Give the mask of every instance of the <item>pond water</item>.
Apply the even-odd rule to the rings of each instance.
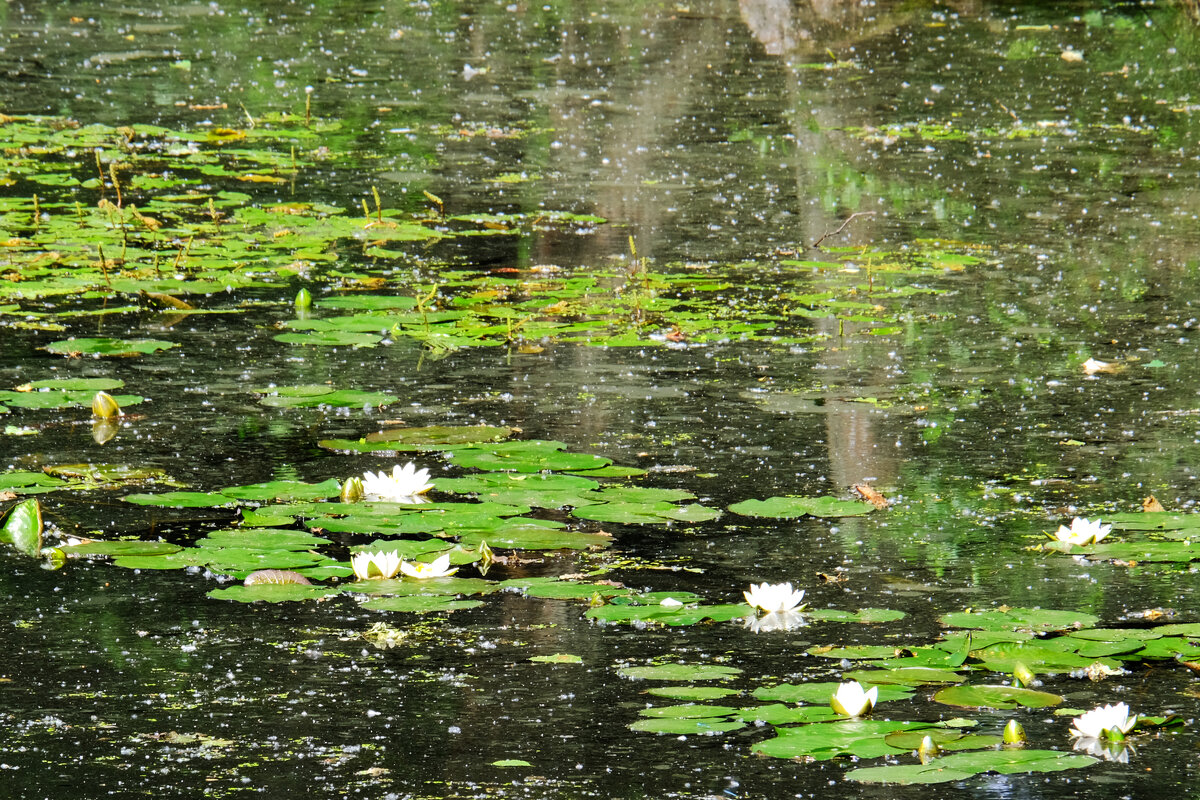
[[[1096,789],[1130,797],[1194,786],[1200,625],[1193,545],[1200,437],[1196,335],[1200,256],[1200,32],[1183,3],[785,2],[614,4],[375,3],[5,3],[0,58],[0,485],[6,509],[36,498],[47,523],[42,558],[2,546],[0,777],[11,797],[307,795],[317,797],[709,797],[918,796],[927,789],[852,770],[918,763],[911,740],[883,740],[888,720],[951,739],[959,729],[996,738],[1011,718],[1027,730],[1027,748],[962,753],[1057,752],[1004,775],[970,763],[934,789],[943,797],[1066,797]],[[345,479],[411,461],[432,471],[431,505],[338,502]],[[1117,701],[1154,720],[1119,747],[1072,759],[1071,714]],[[354,581],[348,557],[369,544],[427,560],[444,550],[460,568],[454,579]],[[868,723],[823,722],[830,683],[867,668],[886,691]],[[764,580],[805,589],[806,613],[778,631],[743,604],[743,590]],[[1045,700],[949,703],[944,688],[1012,684],[1017,661],[1032,670]],[[1045,536],[1077,516],[1117,523],[1103,544],[1057,545]],[[298,568],[324,589],[238,587],[256,566]],[[96,420],[88,407],[100,387],[119,397],[124,416]],[[639,673],[639,667],[734,667],[728,675]],[[888,671],[907,666],[951,671],[927,682]],[[885,509],[860,501],[855,484],[883,493]],[[771,749],[815,730],[815,745]]]

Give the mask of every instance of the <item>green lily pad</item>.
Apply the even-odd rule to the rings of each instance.
[[[41,348],[52,353],[71,356],[88,355],[99,357],[124,357],[148,354],[176,347],[179,345],[173,342],[150,339],[135,339],[125,340],[103,337],[98,338],[79,338],[52,342]]]
[[[729,510],[742,515],[748,516],[772,518],[796,518],[807,515],[825,518],[833,518],[864,515],[876,510],[870,503],[826,497],[777,496],[762,500],[748,500],[730,505]]]
[[[95,541],[74,545],[67,545],[59,548],[64,554],[75,555],[132,556],[136,555],[145,556],[156,556],[179,552],[184,549],[177,545],[165,542],[155,541],[130,541]]]
[[[728,732],[746,727],[746,723],[739,721],[731,721],[727,718],[721,717],[714,718],[676,719],[671,718],[663,719],[649,719],[639,720],[628,726],[631,730],[642,732],[651,732],[675,735],[714,735]]]
[[[859,719],[852,719],[833,722],[776,728],[776,737],[756,743],[751,747],[751,751],[778,758],[810,758],[820,761],[842,756],[856,756],[862,758],[875,758],[898,755],[908,752],[887,744],[884,737],[899,731],[927,729],[933,726],[929,723]]]
[[[724,622],[747,615],[748,607],[744,604],[731,604],[687,606],[681,607],[660,604],[652,605],[622,605],[614,603],[589,609],[585,614],[587,618],[609,622],[654,622],[672,626],[692,625],[703,621]]]
[[[888,685],[919,686],[962,682],[966,677],[951,670],[916,666],[887,669],[865,669],[846,672],[842,676],[847,680],[856,680],[863,684],[878,685]]]
[[[740,709],[727,706],[711,705],[700,703],[686,703],[678,705],[654,707],[642,709],[638,712],[640,716],[654,718],[666,718],[683,719],[706,718],[725,716],[731,716]]]
[[[591,583],[579,583],[572,581],[560,581],[556,582],[540,584],[524,588],[523,593],[529,597],[549,599],[589,600],[595,596],[610,597],[621,595],[628,595],[634,593],[631,589]]]
[[[516,428],[481,425],[473,426],[432,426],[412,428],[394,428],[367,435],[363,440],[370,443],[387,442],[418,445],[450,446],[506,440],[517,432]]]
[[[603,522],[631,524],[664,524],[674,520],[694,522],[706,521],[717,518],[722,514],[719,510],[696,505],[681,507],[668,502],[636,503],[610,503],[591,505],[573,509],[572,515],[584,519]]]
[[[45,472],[56,477],[104,484],[148,482],[154,481],[167,484],[173,483],[162,468],[102,463],[81,463],[79,464],[63,464],[45,467]]]
[[[0,391],[0,401],[16,408],[40,410],[75,408],[90,408],[95,393],[91,391],[42,390],[33,392]],[[145,398],[135,395],[117,395],[112,398],[121,408],[141,404]]]
[[[907,616],[904,612],[892,609],[870,608],[865,608],[854,612],[850,612],[838,609],[817,609],[804,611],[805,616],[812,621],[858,623],[869,624],[888,622],[899,620]]]
[[[660,665],[637,667],[626,667],[618,670],[618,674],[627,678],[642,680],[690,681],[717,680],[727,680],[742,673],[740,668],[719,665],[701,664],[697,665],[679,664]]]
[[[661,687],[654,687],[644,690],[648,694],[672,699],[696,701],[719,699],[732,695],[740,694],[739,690],[726,688],[705,686],[665,686]]]
[[[813,646],[806,651],[809,655],[817,656],[823,658],[853,660],[869,660],[893,657],[898,655],[898,648],[890,645],[855,645],[843,647]]]
[[[1098,659],[1107,666],[1116,668],[1116,661],[1101,658],[1114,648],[1110,643],[1101,643],[1101,652],[1087,655],[1062,649],[1076,643],[1067,639],[1060,647],[1051,647],[1049,641],[1044,643],[1037,641],[996,644],[986,648],[972,651],[972,657],[980,660],[988,670],[1004,672],[1011,672],[1018,663],[1023,664],[1036,673],[1059,672],[1085,668]],[[1123,652],[1138,650],[1143,644],[1139,642],[1130,642],[1117,647]],[[1080,648],[1086,647],[1086,643],[1079,642]]]
[[[36,390],[45,389],[90,392],[104,391],[109,392],[124,386],[124,381],[111,378],[69,378],[67,379],[49,379],[33,381],[26,385],[31,389]]]
[[[611,460],[595,455],[565,452],[565,443],[552,441],[527,440],[523,441],[485,445],[464,446],[449,453],[449,460],[456,465],[465,468],[475,468],[488,471],[513,471],[521,473],[533,473],[545,470],[556,471],[570,471],[599,468],[609,464]]]
[[[933,697],[936,702],[959,707],[1009,709],[1020,707],[1035,708],[1043,708],[1061,704],[1064,698],[1059,695],[1019,687],[996,685],[964,685],[948,687],[937,692]]]
[[[1005,749],[1004,750],[958,753],[933,759],[930,763],[857,768],[846,773],[846,779],[862,783],[929,784],[962,781],[983,773],[993,772],[1008,774],[1054,772],[1085,767],[1095,764],[1099,760],[1090,756],[1050,750]]]
[[[220,490],[220,494],[239,500],[262,502],[274,501],[283,502],[302,500],[318,500],[339,496],[342,484],[332,478],[318,484],[310,484],[299,481],[281,480],[243,486],[231,487]]]
[[[355,390],[340,390],[330,386],[317,384],[283,387],[260,387],[250,390],[255,393],[263,395],[258,402],[269,407],[286,408],[325,407],[342,408],[383,407],[398,402],[398,397],[384,393]]]
[[[313,585],[293,584],[272,584],[264,583],[249,586],[238,585],[212,590],[206,594],[209,598],[247,603],[256,602],[267,602],[271,603],[319,600],[341,593],[339,589]]]
[[[376,334],[339,330],[323,330],[306,333],[286,333],[273,336],[274,340],[282,343],[307,346],[330,346],[373,347],[379,344],[383,337]]]
[[[236,499],[218,492],[175,491],[160,493],[139,493],[127,495],[121,499],[137,505],[182,508],[195,508],[229,506],[237,503]]]
[[[505,522],[502,527],[489,531],[465,531],[460,538],[460,543],[465,547],[476,549],[482,541],[494,549],[537,550],[555,550],[560,549],[583,550],[595,548],[601,549],[611,546],[611,537],[601,534],[594,534],[568,530],[550,529],[532,524],[520,524]]]
[[[380,611],[389,611],[413,613],[449,612],[474,608],[483,605],[483,601],[473,600],[458,600],[448,595],[410,595],[393,597],[373,598],[361,604],[363,608]]]
[[[306,550],[330,543],[330,540],[302,531],[283,529],[257,528],[215,530],[196,542],[196,547],[223,548],[236,548],[270,550]]]
[[[116,566],[129,569],[144,570],[164,570],[183,569],[195,566],[204,566],[207,560],[206,555],[194,549],[185,549],[176,552],[159,555],[128,555],[116,556],[112,563]]]
[[[902,731],[891,734],[884,738],[887,744],[904,750],[915,751],[919,749],[925,736],[929,736],[940,749],[952,751],[979,749],[995,749],[1004,745],[1002,736],[967,733],[959,730],[936,728],[917,731]]]
[[[19,492],[34,491],[49,491],[67,485],[67,481],[39,472],[16,471],[0,474],[0,490],[15,490]]]
[[[738,711],[737,718],[746,722],[759,722],[774,725],[784,725],[802,723],[815,723],[836,721],[846,718],[834,711],[829,705],[821,706],[815,705],[795,706],[776,703],[760,706],[747,707]]]
[[[1093,627],[1100,619],[1094,615],[1082,612],[1027,608],[1009,608],[1000,610],[973,612],[955,612],[946,614],[939,618],[939,622],[948,627],[972,628],[997,631],[1010,630],[1027,630],[1040,631],[1069,630],[1075,628]]]
[[[489,763],[493,766],[505,768],[510,767],[529,767],[533,765],[530,762],[519,759],[502,759]]]

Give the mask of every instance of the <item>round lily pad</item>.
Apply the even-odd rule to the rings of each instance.
[[[113,338],[102,337],[98,338],[79,338],[52,342],[41,348],[49,352],[68,356],[91,355],[97,357],[124,357],[148,354],[179,346],[173,342],[151,339],[133,339],[125,340]]]

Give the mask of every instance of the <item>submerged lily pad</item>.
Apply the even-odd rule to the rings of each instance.
[[[324,406],[337,408],[350,407],[381,407],[395,403],[399,398],[390,394],[357,390],[341,390],[325,385],[302,385],[286,387],[261,387],[250,390],[255,393],[263,395],[259,402],[267,407],[290,408],[317,407]]]

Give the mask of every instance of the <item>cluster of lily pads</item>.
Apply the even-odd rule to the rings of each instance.
[[[489,272],[437,263],[437,281],[397,278],[395,265],[431,263],[416,247],[465,236],[522,235],[534,230],[567,228],[583,235],[606,222],[602,218],[553,210],[524,213],[451,213],[434,195],[408,192],[422,207],[391,208],[376,187],[363,187],[363,206],[347,209],[304,194],[308,177],[353,157],[330,143],[345,132],[333,121],[267,114],[248,129],[175,130],[149,125],[110,127],[42,117],[4,117],[0,122],[0,146],[6,153],[4,180],[12,187],[0,201],[0,233],[6,256],[0,279],[0,326],[66,332],[75,317],[141,312],[148,306],[174,314],[231,312],[238,308],[206,300],[198,309],[193,298],[252,287],[283,287],[298,281],[355,290],[316,298],[305,288],[294,319],[283,321],[275,340],[283,345],[372,347],[412,338],[436,354],[468,346],[512,345],[532,353],[551,341],[610,346],[668,346],[750,338],[791,346],[821,337],[805,329],[810,319],[836,319],[880,336],[899,333],[911,316],[906,298],[941,291],[919,281],[981,261],[983,257],[932,240],[896,250],[828,248],[829,260],[778,259],[765,283],[761,265],[675,265],[652,269],[637,256],[572,269],[549,264]],[[73,336],[42,345],[49,353],[107,356],[147,353],[177,346],[168,340]],[[61,296],[108,301],[102,306],[73,303],[50,309],[28,301]],[[284,203],[261,189],[283,185],[295,199]],[[386,295],[365,293],[385,281],[394,291]],[[734,285],[744,300],[733,307],[726,296]],[[344,264],[347,251],[355,254],[356,264]]]
[[[932,721],[898,718],[898,702],[917,698],[919,692],[935,703],[960,709],[1010,710],[1055,708],[1064,702],[1063,695],[1021,684],[1069,672],[1072,677],[1099,680],[1143,663],[1192,658],[1200,646],[1200,625],[1164,625],[1146,629],[1102,628],[1094,616],[1073,612],[1038,609],[1005,608],[945,614],[939,620],[951,630],[936,642],[921,646],[814,646],[808,654],[852,664],[837,682],[780,683],[764,678],[749,694],[759,705],[731,705],[727,703],[747,690],[701,684],[733,681],[742,670],[725,664],[661,664],[621,668],[621,676],[670,683],[645,690],[647,694],[683,703],[643,708],[632,730],[680,735],[717,735],[755,725],[770,725],[771,735],[753,745],[752,751],[773,757],[817,760],[853,757],[858,761],[846,778],[869,783],[932,783],[962,780],[983,772],[1043,772],[1086,767],[1100,759],[1126,761],[1135,751],[1130,735],[1139,732],[1170,732],[1183,724],[1179,717],[1134,715],[1125,703],[1107,704],[1090,710],[1058,708],[1054,714],[1071,718],[1067,739],[1073,750],[1031,749],[1019,718],[1010,717],[999,732],[976,732],[979,721],[960,717]],[[746,594],[772,608],[766,614],[797,613],[799,594],[786,585],[765,588],[759,585]],[[991,671],[1009,674],[1006,682],[978,684],[971,679]],[[860,759],[887,758],[893,762],[883,766],[863,766]],[[879,719],[881,707],[888,706],[888,718]],[[902,763],[908,754],[915,755],[914,763]]]

